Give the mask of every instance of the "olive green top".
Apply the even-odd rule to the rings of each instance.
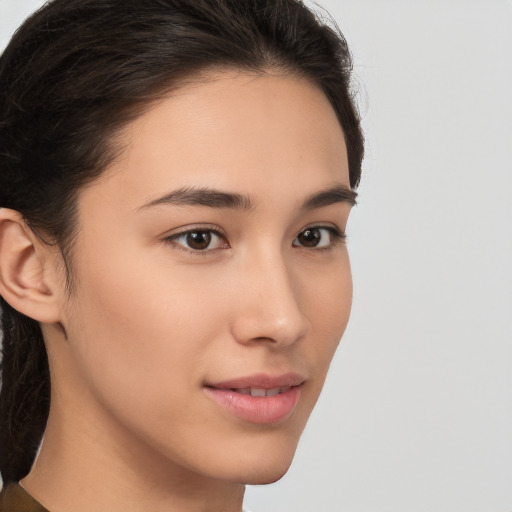
[[[10,483],[1,490],[0,495],[0,512],[50,512],[37,501],[19,485],[14,483]]]

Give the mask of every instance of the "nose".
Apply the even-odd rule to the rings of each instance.
[[[301,302],[301,296],[305,299],[300,280],[292,278],[291,270],[282,256],[276,253],[261,255],[243,263],[237,282],[237,291],[234,295],[233,308],[232,335],[238,343],[247,344],[260,343],[264,342],[276,348],[289,346],[303,338],[311,325]]]

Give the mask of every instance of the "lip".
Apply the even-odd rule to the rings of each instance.
[[[206,383],[203,389],[208,397],[219,405],[230,414],[250,423],[261,424],[272,424],[284,422],[292,415],[300,399],[305,378],[297,373],[289,373],[277,376],[272,376],[264,374],[258,374],[212,383]],[[257,391],[259,395],[263,391],[273,393],[269,396],[252,396],[248,390]]]
[[[291,373],[281,374],[283,375],[273,376],[261,373],[218,382],[208,382],[205,384],[209,387],[220,389],[231,389],[252,388],[269,389],[288,386],[293,387],[302,385],[306,379],[301,374],[289,372]]]

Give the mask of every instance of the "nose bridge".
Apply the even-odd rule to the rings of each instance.
[[[236,316],[233,323],[233,333],[237,341],[244,343],[265,341],[278,345],[289,345],[303,337],[307,330],[309,322],[302,307],[300,293],[300,283],[293,281],[291,263],[286,258],[282,251],[276,248],[262,246],[250,256],[245,258],[240,268],[241,293],[236,296]]]

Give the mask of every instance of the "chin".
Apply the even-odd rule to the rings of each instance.
[[[214,462],[217,467],[217,474],[223,474],[222,478],[244,484],[253,485],[261,485],[273,483],[281,479],[288,471],[292,463],[308,415],[304,414],[295,417],[295,421],[266,428],[257,427],[246,429],[243,433],[239,432],[239,436],[232,433],[226,443],[216,443],[216,456],[212,452],[209,460]],[[221,448],[222,455],[219,459],[219,448]],[[217,462],[221,461],[220,468]]]
[[[240,469],[240,473],[237,479],[240,483],[251,485],[261,485],[274,483],[282,478],[287,472],[291,466],[297,445],[295,444],[293,447],[289,446],[288,449],[276,449],[264,451],[263,450],[251,457],[244,457],[243,465]]]
[[[271,484],[276,482],[280,480],[286,473],[290,466],[289,464],[284,468],[280,468],[279,470],[273,469],[274,470],[260,471],[256,468],[252,475],[242,483],[249,485],[262,485]]]

